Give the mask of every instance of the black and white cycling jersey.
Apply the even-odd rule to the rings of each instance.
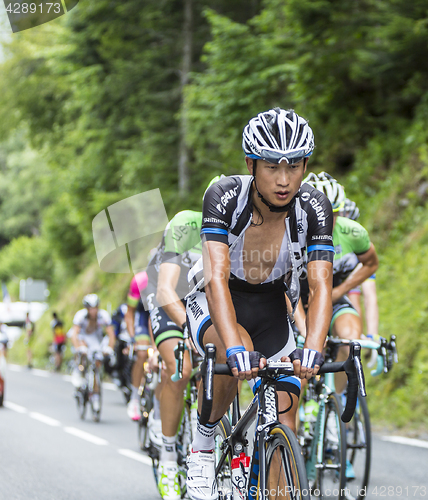
[[[332,241],[333,219],[331,204],[324,194],[305,183],[301,187],[295,199],[295,203],[285,219],[286,229],[277,261],[270,275],[263,283],[268,283],[285,275],[286,291],[294,310],[299,298],[299,279],[305,263],[316,260],[333,262],[334,250]],[[203,239],[223,242],[229,246],[231,265],[231,274],[242,280],[244,276],[242,259],[246,229],[251,225],[253,209],[251,188],[253,177],[249,175],[241,176],[237,175],[223,178],[208,189],[204,197],[201,235]],[[202,259],[188,272],[191,289],[189,296],[204,288]]]

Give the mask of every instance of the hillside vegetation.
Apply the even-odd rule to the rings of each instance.
[[[359,0],[264,0],[225,2],[181,1],[100,0],[95,4],[82,0],[71,13],[45,25],[13,35],[2,52],[0,88],[0,276],[16,299],[19,279],[30,277],[49,280],[51,306],[69,323],[84,293],[96,291],[115,308],[123,299],[131,275],[102,273],[95,257],[91,221],[101,210],[134,194],[159,188],[169,217],[181,209],[198,209],[204,185],[216,174],[245,173],[241,142],[242,128],[253,115],[274,106],[293,108],[311,121],[317,148],[308,166],[315,171],[327,170],[342,182],[361,210],[361,222],[368,228],[380,256],[380,267],[377,275],[382,335],[397,334],[400,362],[388,376],[368,381],[375,418],[402,426],[428,426],[428,361],[426,244],[428,240],[428,0]],[[47,313],[37,326],[41,336],[36,351],[44,355],[49,334]],[[19,341],[12,356],[24,360],[24,346]]]

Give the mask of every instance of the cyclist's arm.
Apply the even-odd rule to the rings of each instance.
[[[229,288],[230,266],[230,258],[228,245],[221,242],[213,241],[206,241],[203,245],[203,259],[205,286],[205,291],[211,318],[216,330],[226,349],[235,346],[243,344],[238,328],[236,315]]]
[[[115,345],[116,339],[114,331],[113,325],[109,325],[107,326],[106,327],[106,332],[109,338],[109,344],[107,345],[113,349]]]
[[[377,254],[374,246],[371,242],[369,248],[364,254],[357,255],[358,259],[362,266],[357,266],[347,278],[341,284],[334,288],[332,293],[333,303],[337,302],[341,297],[348,293],[351,289],[355,288],[371,276],[377,270],[379,263]]]
[[[332,287],[333,266],[331,262],[320,260],[315,260],[308,263],[308,279],[309,289],[308,308],[306,320],[306,339],[304,347],[322,352],[330,324],[332,315],[332,303],[331,299]]]
[[[367,334],[371,335],[376,339],[378,335],[378,329],[379,317],[377,297],[376,288],[376,282],[373,278],[365,281],[362,285],[362,290],[364,298],[365,314],[367,330]]]
[[[294,315],[294,317],[295,323],[300,335],[304,337],[306,337],[306,316],[301,299],[300,298]]]
[[[158,302],[167,314],[171,320],[179,326],[186,322],[186,312],[185,307],[176,292],[176,288],[180,277],[181,269],[179,265],[169,262],[163,262],[160,266],[159,270],[157,295],[156,297]]]
[[[124,317],[127,328],[127,330],[129,334],[132,338],[135,336],[135,323],[134,325],[135,319],[135,315],[136,307],[131,306],[128,302],[127,309],[127,310]]]
[[[81,328],[80,326],[75,324],[74,326],[73,324],[73,329],[71,337],[71,340],[74,347],[76,349],[81,345],[83,345],[83,342],[79,340],[78,336],[80,332]]]

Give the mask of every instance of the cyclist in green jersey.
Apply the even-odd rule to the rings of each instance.
[[[174,350],[179,340],[183,338],[183,333],[186,328],[186,309],[184,297],[188,294],[187,273],[202,256],[202,244],[200,236],[203,213],[188,210],[177,213],[166,227],[160,247],[147,267],[148,285],[144,293],[150,317],[154,341],[166,368],[163,378],[160,400],[162,431],[162,445],[159,466],[159,492],[164,500],[179,500],[181,496],[178,474],[176,442],[176,437],[182,413],[184,390],[190,378],[191,366],[189,353],[185,353],[183,368],[183,378],[175,383],[170,379],[176,368]],[[221,178],[215,177],[207,187]]]
[[[378,330],[379,320],[378,305],[376,287],[376,275],[374,274],[359,286],[353,289],[348,293],[348,297],[362,319],[361,295],[363,296],[364,302],[365,320],[367,331],[367,337],[373,339],[378,339]],[[344,205],[343,209],[339,211],[339,216],[345,217],[356,221],[360,214],[359,210],[355,202],[347,198]],[[372,352],[372,359],[373,363],[376,363],[377,357],[377,353],[374,349]]]
[[[333,178],[328,174],[323,172],[318,175],[311,173],[304,181],[326,194],[333,206],[333,243],[335,252],[333,264],[333,289],[332,293],[333,307],[333,313],[330,328],[330,334],[339,338],[352,340],[361,338],[362,332],[362,327],[359,315],[346,295],[353,289],[365,281],[376,272],[379,263],[376,251],[367,231],[362,225],[355,221],[338,215],[339,211],[342,207],[346,198],[344,188]],[[338,393],[343,392],[346,386],[346,374],[336,374],[336,388]],[[342,347],[339,351],[337,361],[344,361],[348,355],[348,348]]]

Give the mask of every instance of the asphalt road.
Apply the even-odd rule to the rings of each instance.
[[[78,417],[71,384],[67,376],[9,365],[5,407],[0,410],[0,500],[115,500],[119,499],[160,500],[154,481],[149,458],[139,451],[137,439],[137,426],[128,419],[122,394],[107,383],[104,387],[101,423],[92,422],[89,411],[84,422]],[[371,479],[366,498],[372,500],[385,498],[404,499],[428,499],[428,442],[377,434],[373,437],[373,449]]]
[[[103,405],[100,423],[92,422],[89,409],[84,422],[78,416],[69,377],[35,370],[11,366],[8,372],[5,407],[0,410],[0,500],[113,500],[121,499],[160,500],[154,480],[149,458],[140,452],[137,439],[137,425],[128,419],[122,394],[107,383],[103,393]]]

